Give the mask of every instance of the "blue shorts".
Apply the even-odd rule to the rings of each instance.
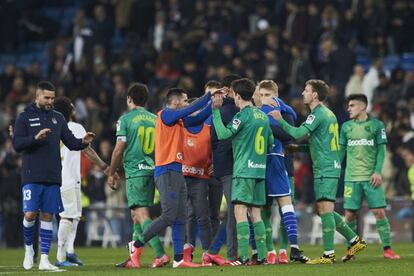
[[[38,212],[51,213],[53,214],[62,212],[64,210],[63,205],[61,198],[60,188],[59,185],[53,185],[33,184],[29,183],[24,185],[22,189],[23,197],[23,212]]]
[[[270,155],[267,157],[266,174],[266,188],[267,196],[272,197],[277,197],[290,196],[291,194],[290,183],[283,156],[275,155]]]

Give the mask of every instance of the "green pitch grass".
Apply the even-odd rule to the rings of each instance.
[[[125,260],[127,256],[127,251],[123,248],[112,249],[92,248],[81,248],[77,249],[77,253],[86,265],[81,267],[65,268],[62,275],[140,275],[213,275],[217,276],[232,275],[315,275],[319,276],[324,275],[347,275],[351,276],[374,275],[414,275],[414,243],[407,243],[403,244],[394,244],[393,249],[403,257],[399,260],[384,260],[382,256],[382,249],[379,244],[370,245],[358,256],[356,260],[344,264],[339,260],[345,248],[344,246],[337,246],[337,263],[332,265],[308,265],[300,264],[278,265],[234,267],[207,267],[192,269],[172,269],[171,265],[156,270],[148,268],[152,260],[152,249],[146,248],[144,252],[142,262],[144,267],[139,270],[118,269],[114,267],[115,263]],[[51,272],[39,272],[36,265],[31,271],[25,271],[22,267],[23,254],[23,249],[0,249],[0,275],[50,275]],[[322,246],[302,246],[308,256],[312,258],[316,258],[322,253]],[[53,247],[50,260],[55,260],[56,249]],[[200,262],[200,254],[197,250],[195,260]],[[169,255],[172,256],[170,248]]]

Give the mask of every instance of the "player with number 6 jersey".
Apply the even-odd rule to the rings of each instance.
[[[250,79],[240,79],[232,82],[231,88],[235,94],[235,102],[240,111],[234,116],[232,121],[226,126],[223,124],[219,108],[223,102],[222,98],[215,96],[213,99],[213,123],[216,130],[218,139],[221,140],[232,138],[233,157],[234,163],[233,169],[232,192],[231,198],[235,208],[234,210],[237,223],[236,227],[237,231],[238,253],[239,259],[231,263],[233,265],[245,265],[248,261],[249,225],[247,218],[247,212],[249,207],[254,229],[254,232],[258,255],[257,263],[260,264],[266,263],[267,251],[265,243],[266,234],[265,227],[260,214],[260,208],[266,204],[265,182],[267,151],[271,150],[274,139],[270,128],[268,116],[252,105],[251,100],[255,90],[255,85]]]

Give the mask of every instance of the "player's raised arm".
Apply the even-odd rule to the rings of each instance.
[[[227,128],[223,123],[220,112],[219,108],[221,107],[223,100],[221,97],[213,97],[213,101],[212,105],[213,111],[212,110],[213,116],[213,123],[219,140],[224,140],[229,138],[233,136],[238,130],[240,126],[241,121],[237,118],[237,115],[234,117],[232,122],[228,124]]]
[[[172,125],[181,119],[206,106],[208,102],[209,102],[211,97],[211,93],[208,92],[197,100],[195,101],[191,104],[182,108],[172,110],[174,109],[165,108],[161,114],[161,118],[163,122],[167,125]]]
[[[298,139],[303,137],[311,132],[311,129],[305,126],[304,124],[305,124],[309,121],[309,117],[314,115],[309,115],[309,116],[305,123],[303,124],[299,127],[295,127],[291,125],[285,120],[283,118],[280,112],[281,111],[274,110],[267,114],[271,116],[280,123],[281,127],[291,136],[295,139]]]

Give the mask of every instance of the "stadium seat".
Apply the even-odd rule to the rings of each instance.
[[[321,219],[318,215],[314,215],[312,218],[312,230],[310,234],[310,244],[314,245],[323,243],[322,242],[322,223]],[[335,231],[334,242],[336,244],[343,244],[345,240],[344,239],[339,233]]]
[[[164,236],[161,236],[159,237],[161,242],[162,242],[164,247],[170,247],[172,244],[172,228],[169,226],[168,226],[165,231]]]
[[[378,233],[376,229],[376,220],[373,214],[369,212],[364,218],[363,231],[363,236],[364,240],[368,243],[378,243],[380,242],[380,238]]]
[[[397,55],[390,55],[385,57],[384,56],[383,62],[384,60],[384,68],[385,70],[389,70],[391,71],[395,69],[399,64],[400,66],[400,57]]]
[[[57,21],[60,22],[62,15],[62,10],[59,8],[44,8],[41,12],[41,14],[49,18]]]
[[[414,63],[414,53],[410,52],[406,53],[403,53],[402,56],[402,62],[405,63]]]
[[[356,60],[357,64],[361,65],[364,69],[364,70],[366,73],[371,65],[371,61],[369,57],[370,56],[364,55],[357,55]]]
[[[0,56],[0,63],[4,65],[8,63],[15,63],[17,59],[15,55],[9,54],[3,54],[1,55]]]
[[[92,241],[102,241],[102,248],[107,248],[109,244],[112,247],[117,247],[121,239],[119,235],[113,233],[113,232],[108,219],[106,218],[100,210],[93,210],[91,209],[88,227],[87,230],[87,236],[86,245],[89,246],[91,245]]]

